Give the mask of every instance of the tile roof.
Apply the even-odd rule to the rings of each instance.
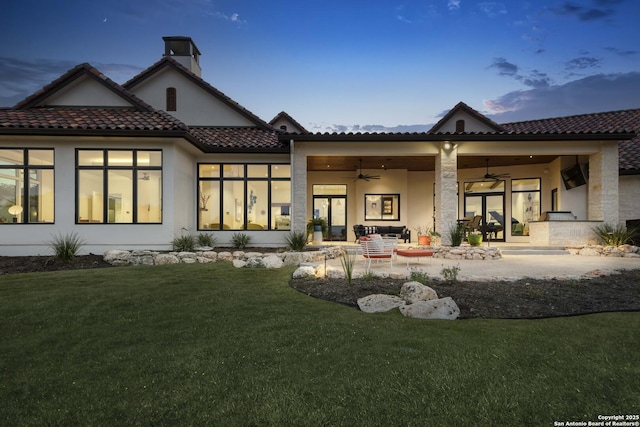
[[[286,152],[290,151],[288,143],[278,140],[278,133],[274,130],[267,130],[251,127],[190,127],[188,132],[204,146],[204,150],[208,152],[225,151],[244,151],[248,152],[263,151]]]
[[[0,110],[0,130],[3,134],[13,130],[57,130],[78,131],[87,130],[118,131],[184,131],[188,128],[182,122],[163,112],[155,111],[140,111],[133,108],[89,108],[57,107],[40,107],[22,110],[10,109]]]
[[[640,109],[625,110],[597,113],[579,115],[501,124],[504,129],[511,132],[524,133],[604,133],[627,132],[631,131],[637,133],[633,139],[619,142],[619,168],[622,173],[640,173]]]
[[[130,89],[134,87],[144,80],[156,73],[165,67],[169,66],[181,73],[203,89],[235,110],[247,118],[258,126],[270,130],[275,130],[272,126],[220,91],[189,70],[170,56],[164,56],[163,58],[122,85],[126,89]]]

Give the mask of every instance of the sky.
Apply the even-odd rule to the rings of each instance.
[[[312,132],[385,132],[426,131],[460,101],[500,123],[635,108],[640,108],[640,2],[636,0],[544,0],[516,1],[434,0],[125,0],[0,0],[0,107],[10,107],[80,63],[88,62],[116,82],[122,84],[163,57],[163,36],[190,36],[200,51],[203,79],[267,122],[283,110]]]

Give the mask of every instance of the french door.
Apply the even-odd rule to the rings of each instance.
[[[483,235],[483,240],[500,241],[505,241],[505,218],[504,214],[505,210],[504,203],[504,184],[500,185],[493,184],[492,188],[488,188],[489,192],[480,192],[485,188],[480,188],[472,183],[467,183],[466,187],[464,205],[465,216],[470,216],[481,215],[482,219],[480,229]],[[504,183],[502,180],[498,183]]]
[[[332,195],[330,196],[324,195],[322,196],[314,196],[313,201],[313,205],[314,215],[326,219],[328,226],[328,234],[325,238],[332,241],[345,241],[347,236],[346,223],[346,196],[338,196]]]

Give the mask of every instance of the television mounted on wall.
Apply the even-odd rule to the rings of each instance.
[[[567,190],[575,188],[584,185],[588,182],[588,164],[581,164],[577,163],[574,165],[561,170],[561,176],[563,180],[565,187]]]

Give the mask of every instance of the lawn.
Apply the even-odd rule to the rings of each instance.
[[[640,313],[617,313],[542,320],[483,320],[427,321],[403,318],[398,312],[370,316],[347,307],[307,297],[291,289],[287,283],[293,270],[236,269],[225,263],[209,264],[116,268],[0,276],[0,425],[225,425],[346,425],[351,426],[432,425],[553,425],[555,421],[597,420],[598,415],[635,414],[640,406]]]

